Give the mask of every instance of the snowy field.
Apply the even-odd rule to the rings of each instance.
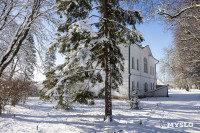
[[[52,107],[56,106],[54,104],[41,101],[37,98],[29,98],[25,105],[20,104],[15,107],[6,106],[6,109],[0,117],[0,133],[85,133],[106,132],[115,133],[113,132],[130,133],[154,133],[159,132],[168,133],[180,133],[187,132],[196,133],[194,132],[200,133],[200,90],[192,90],[191,92],[187,92],[183,90],[169,90],[169,97],[151,98],[147,98],[141,99],[141,104],[142,110],[130,110],[128,101],[122,100],[113,100],[113,115],[114,121],[110,123],[103,122],[104,112],[104,100],[95,100],[95,106],[91,106],[76,104],[73,110],[69,111],[56,110]]]

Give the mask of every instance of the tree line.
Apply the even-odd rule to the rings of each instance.
[[[169,25],[174,34],[174,39],[173,44],[169,48],[165,49],[165,54],[166,54],[165,58],[161,61],[161,68],[162,72],[166,72],[168,75],[169,83],[171,83],[173,87],[184,88],[188,91],[193,86],[191,85],[195,85],[196,88],[200,88],[200,43],[199,39],[200,31],[200,18],[199,14],[200,8],[200,1],[198,0],[192,0],[188,1],[186,0],[182,0],[184,1],[180,1],[174,2],[174,5],[167,5],[165,10],[163,9],[159,11],[162,11],[158,14],[165,16],[165,20]]]
[[[56,24],[54,20],[56,20],[51,17],[53,12],[52,11],[54,2],[50,0],[1,0],[0,3],[0,113],[1,113],[5,105],[10,104],[14,105],[21,101],[25,101],[25,100],[32,92],[36,91],[36,86],[33,81],[34,71],[38,66],[37,63],[37,54],[41,54],[41,50],[45,45],[46,41],[48,37],[46,23]]]

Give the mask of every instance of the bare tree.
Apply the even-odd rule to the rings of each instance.
[[[194,0],[186,1],[188,0],[185,0],[181,1],[174,1],[174,3],[172,3],[166,4],[161,7],[158,8],[157,13],[163,17],[166,23],[167,22],[170,26],[170,28],[174,30],[174,45],[176,52],[178,56],[174,57],[180,62],[175,63],[180,64],[179,69],[183,70],[182,71],[181,74],[184,75],[181,79],[183,83],[187,84],[186,87],[188,91],[189,86],[188,86],[191,82],[191,84],[195,84],[197,87],[200,86],[200,66],[200,37],[199,39],[200,33],[200,14],[199,16],[200,8],[200,1],[198,0]]]
[[[0,49],[1,56],[0,57],[0,76],[1,78],[3,72],[13,60],[19,52],[30,32],[38,42],[44,39],[45,35],[44,24],[43,22],[53,22],[53,20],[49,15],[50,12],[53,8],[53,3],[49,0],[3,0],[1,1],[0,12],[0,44],[2,47],[2,49]]]
[[[170,47],[165,51],[166,57],[162,61],[162,66],[161,71],[167,71],[169,79],[173,79],[173,83],[177,85],[176,86],[184,88],[189,89],[190,84],[195,84],[197,87],[200,86],[200,47],[200,14],[199,16],[200,8],[200,0],[128,0],[133,2],[137,1],[139,3],[130,6],[138,6],[139,8],[143,8],[143,12],[145,17],[149,19],[153,17],[158,18],[160,22],[162,22],[167,25],[168,28],[174,31],[174,46]],[[159,15],[156,17],[154,16]]]
[[[185,62],[185,60],[186,56],[182,56],[180,53],[179,48],[174,46],[172,46],[167,49],[165,49],[165,58],[160,61],[161,63],[161,72],[163,73],[167,73],[165,80],[169,83],[174,87],[182,88],[186,88],[187,91],[189,91],[190,83],[190,78],[188,77],[189,71],[187,68],[188,68]]]
[[[31,91],[32,92],[35,88],[34,83],[32,82],[34,67],[37,63],[36,62],[36,52],[41,52],[40,49],[44,49],[46,43],[51,35],[49,31],[50,30],[49,26],[56,26],[57,20],[55,15],[54,6],[54,0],[1,0],[0,3],[0,113],[5,105],[10,103],[13,105],[17,104],[18,102],[22,100],[24,101]]]

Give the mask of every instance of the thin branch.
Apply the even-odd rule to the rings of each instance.
[[[165,15],[169,18],[171,19],[179,17],[180,15],[190,9],[200,8],[200,4],[195,5],[191,6],[190,6],[183,9],[176,14],[174,15],[172,15],[168,13],[161,9],[160,8],[158,14],[161,15]]]

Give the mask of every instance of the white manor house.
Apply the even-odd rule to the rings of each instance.
[[[130,98],[135,87],[139,89],[139,96],[141,97],[154,96],[168,96],[168,85],[160,87],[161,88],[156,88],[157,84],[156,73],[156,65],[159,61],[158,60],[154,58],[148,45],[147,46],[143,46],[135,44],[128,46],[120,45],[120,49],[124,57],[124,71],[122,75],[123,75],[123,85],[119,86],[119,89],[115,90],[112,90],[112,96],[128,98]],[[100,83],[96,89],[96,91],[99,92],[101,87]]]

